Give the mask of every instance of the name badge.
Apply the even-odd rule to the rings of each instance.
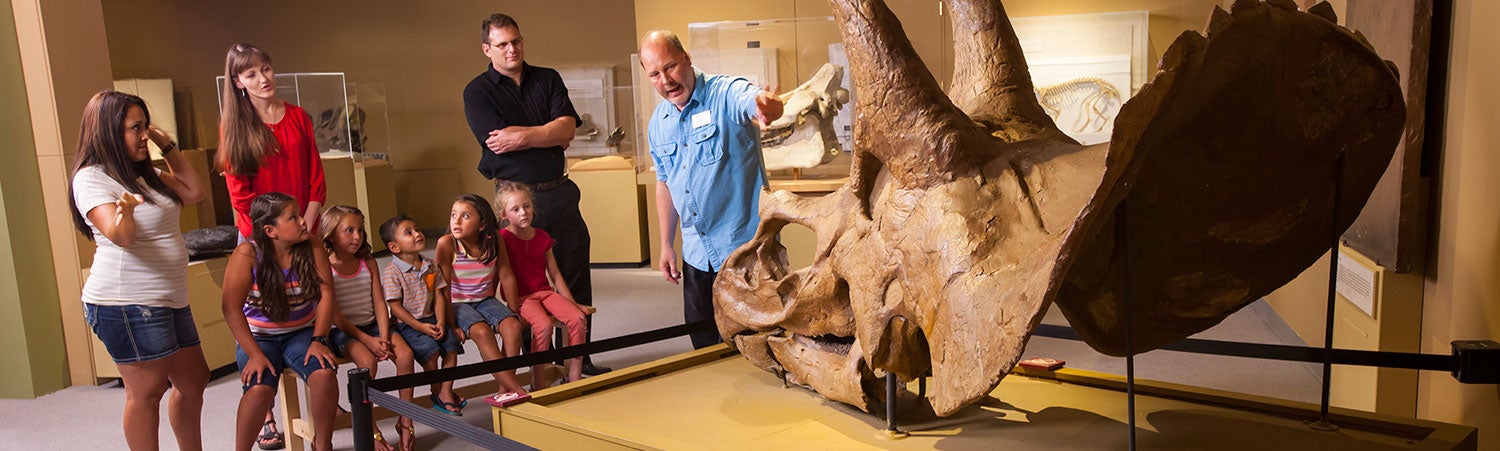
[[[695,128],[710,124],[711,120],[711,111],[703,111],[693,115],[691,118],[691,127]]]

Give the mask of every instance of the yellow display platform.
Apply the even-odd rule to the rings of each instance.
[[[900,427],[910,435],[902,439],[886,438],[883,419],[822,398],[800,387],[784,387],[778,378],[749,364],[726,346],[720,345],[534,393],[532,402],[493,410],[495,432],[540,449],[980,449],[1127,449],[1127,403],[1122,380],[1116,376],[1066,369],[1057,372],[1013,373],[988,398],[945,419],[915,409],[903,414]],[[1137,380],[1137,446],[1150,450],[1205,449],[1235,450],[1293,449],[1428,450],[1475,449],[1478,433],[1471,427],[1337,409],[1332,416],[1337,431],[1314,430],[1306,421],[1317,417],[1317,406],[1190,387]]]

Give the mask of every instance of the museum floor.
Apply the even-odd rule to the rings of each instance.
[[[46,450],[123,449],[119,418],[124,402],[124,389],[113,383],[102,386],[76,386],[32,400],[0,400],[0,447]],[[1137,357],[1137,377],[1315,403],[1319,394],[1319,369],[1312,365],[1156,351]],[[656,270],[644,269],[594,269],[595,303],[598,308],[594,338],[607,338],[681,323],[681,288],[663,282]],[[1257,302],[1196,337],[1280,344],[1303,344],[1265,303]],[[233,411],[240,393],[236,377],[222,377],[211,382],[205,395],[203,422],[205,448],[228,449],[232,440]],[[1069,367],[1124,374],[1125,360],[1095,353],[1082,343],[1039,337],[1032,339],[1025,356],[1044,356],[1066,360]],[[595,357],[596,364],[618,368],[643,363],[690,350],[688,340],[684,337],[649,345],[602,354]],[[464,440],[437,435],[432,429],[417,425],[419,449],[472,449]],[[490,406],[476,401],[467,407],[463,420],[480,428],[491,428]],[[337,449],[353,449],[349,429],[335,432],[334,443]],[[165,421],[165,405],[161,430],[163,449],[176,449]],[[1067,324],[1055,308],[1043,321],[1050,324]],[[393,418],[379,422],[389,439],[394,440]],[[470,341],[464,363],[479,359]],[[459,386],[487,381],[487,376],[460,381]],[[388,362],[381,367],[381,375],[393,374]]]

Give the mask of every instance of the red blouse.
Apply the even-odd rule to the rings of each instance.
[[[281,121],[275,124],[268,124],[282,149],[268,156],[258,172],[252,176],[235,175],[226,173],[226,185],[236,217],[236,225],[243,236],[250,237],[252,226],[248,215],[253,199],[259,195],[271,192],[279,192],[290,195],[297,200],[300,212],[305,213],[309,202],[326,202],[326,188],[323,168],[314,139],[314,129],[309,115],[301,108],[290,103],[285,103],[286,110]],[[318,231],[318,224],[307,224],[309,230]]]

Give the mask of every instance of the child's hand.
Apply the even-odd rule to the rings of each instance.
[[[336,368],[334,357],[331,351],[319,341],[312,341],[304,358],[303,366],[307,366],[314,359],[322,363],[323,367],[331,369]]]
[[[250,356],[241,374],[242,385],[260,384],[262,373],[269,371],[272,378],[279,377],[274,367],[263,354],[258,356]]]
[[[387,344],[378,338],[376,337],[366,335],[361,339],[361,343],[368,349],[370,350],[377,362],[378,361],[386,360],[390,357],[385,347]]]
[[[381,360],[388,360],[394,357],[394,349],[393,345],[389,339],[381,338],[378,340],[380,351],[384,356]]]
[[[442,327],[435,324],[428,324],[424,323],[424,329],[426,329],[424,333],[432,337],[436,340],[442,340],[444,335],[444,331]]]
[[[468,340],[467,334],[460,328],[455,327],[453,330],[454,335],[456,339],[460,344]]]

